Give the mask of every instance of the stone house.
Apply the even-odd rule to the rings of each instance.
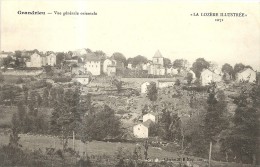
[[[94,54],[94,53],[90,53],[86,55],[86,57],[84,67],[89,72],[93,75],[95,76],[100,75],[101,75],[101,74],[103,71],[103,63],[100,57]]]
[[[113,67],[111,66],[116,66],[116,60],[115,60],[108,58],[103,62],[103,72],[106,74],[108,74],[108,66]]]
[[[247,81],[252,83],[256,81],[256,72],[250,68],[246,68],[242,70],[236,74],[236,81],[239,82],[243,81]]]
[[[30,63],[26,63],[26,65],[30,65],[30,67],[42,67],[43,65],[43,57],[39,54],[35,52],[35,53],[32,54],[30,58]]]
[[[55,66],[56,64],[56,54],[52,53],[50,54],[45,57],[46,59],[46,65]]]
[[[208,69],[204,69],[201,73],[200,79],[202,86],[208,85],[209,83],[214,82],[220,82],[222,80],[222,76],[219,74],[217,74],[213,72]]]

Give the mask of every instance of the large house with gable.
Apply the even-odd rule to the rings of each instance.
[[[148,113],[144,115],[143,116],[143,122],[138,124],[133,127],[133,133],[136,138],[148,138],[149,136],[149,129],[152,123],[157,123],[158,121],[158,114],[153,112],[149,112],[151,113]]]
[[[96,76],[101,75],[103,71],[103,61],[101,56],[98,56],[94,53],[88,53],[85,57],[85,61],[84,68],[93,75]]]
[[[256,72],[250,68],[246,68],[242,70],[236,74],[236,80],[239,82],[243,81],[247,81],[252,83],[256,81]]]
[[[165,75],[164,59],[159,50],[155,53],[155,54],[152,59],[152,63],[150,65],[147,69],[148,69],[148,74],[155,75]]]
[[[220,82],[222,80],[222,76],[221,75],[214,72],[208,69],[204,69],[201,73],[200,79],[202,86],[204,86],[210,84],[212,82]]]

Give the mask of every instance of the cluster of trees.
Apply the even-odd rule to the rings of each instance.
[[[259,122],[260,96],[260,85],[256,85],[249,89],[245,87],[242,89],[240,95],[234,99],[234,102],[237,106],[234,117],[231,120],[232,125],[223,133],[222,138],[222,151],[226,153],[227,160],[231,154],[236,157],[238,162],[243,162],[256,164],[256,157],[259,157],[258,148],[260,126]]]
[[[20,101],[17,105],[17,112],[13,116],[13,125],[15,127],[15,133],[25,133],[48,134],[52,134],[61,136],[63,142],[64,150],[67,146],[67,142],[74,132],[76,137],[81,138],[85,142],[89,140],[102,140],[107,137],[115,137],[121,134],[121,124],[120,119],[115,116],[115,112],[107,106],[103,107],[95,107],[91,102],[91,96],[89,95],[82,100],[80,96],[80,91],[79,87],[66,89],[62,87],[52,87],[51,85],[47,85],[43,90],[42,96],[38,91],[30,90],[25,86],[23,90],[25,95],[20,97]],[[39,112],[50,110],[52,111],[50,118],[45,113]],[[12,92],[9,92],[9,95],[16,95]],[[7,89],[10,90],[14,91],[14,89]]]
[[[81,132],[82,136],[81,135],[83,143],[84,142],[94,140],[102,140],[106,138],[114,138],[119,136],[122,132],[120,118],[116,116],[114,110],[112,110],[109,106],[105,105],[106,106],[102,107],[101,111],[96,112],[92,112],[85,116],[83,120]]]
[[[151,125],[149,133],[152,136],[158,136],[167,141],[177,141],[182,146],[181,148],[184,154],[186,148],[191,153],[205,157],[207,157],[208,150],[213,145],[215,149],[217,144],[220,146],[221,150],[213,150],[214,158],[216,158],[228,161],[234,161],[235,156],[237,162],[250,163],[256,164],[257,150],[257,144],[259,137],[259,115],[258,111],[260,110],[260,85],[250,85],[252,86],[245,85],[245,87],[238,96],[234,98],[234,103],[237,107],[235,111],[235,115],[233,116],[228,113],[226,96],[222,90],[218,90],[214,81],[208,88],[208,97],[205,103],[201,103],[196,100],[196,98],[191,98],[190,106],[192,110],[200,109],[203,104],[205,111],[194,115],[191,120],[181,121],[176,112],[165,108],[158,123],[155,123]],[[156,100],[157,92],[153,86],[150,86],[148,90],[148,97],[151,101]],[[142,110],[146,113],[147,106]]]
[[[25,105],[21,102],[19,102],[17,108],[18,108],[17,115],[15,113],[12,119],[17,120],[12,122],[14,126],[20,127],[19,128],[19,132],[22,133],[29,133],[43,134],[47,134],[49,129],[49,125],[48,121],[42,113],[39,113],[39,109],[38,108],[28,107],[28,110]]]
[[[51,99],[49,105],[55,107],[51,117],[50,124],[50,132],[53,134],[62,136],[64,149],[65,147],[66,149],[68,140],[72,135],[74,131],[75,136],[79,138],[84,142],[94,140],[102,140],[107,137],[114,137],[118,136],[121,132],[121,126],[120,119],[115,116],[115,112],[107,106],[101,107],[96,107],[91,104],[91,97],[89,94],[83,102],[80,96],[80,91],[77,87],[76,89],[70,89],[65,91],[61,89],[54,91],[50,97]]]
[[[15,105],[15,100],[16,96],[20,94],[23,90],[23,89],[19,87],[14,85],[4,84],[4,85],[0,87],[0,102],[5,104],[7,105],[11,105],[11,107],[14,103]]]
[[[246,91],[242,90],[239,96],[234,99],[234,103],[235,103],[237,107],[235,111],[235,115],[231,116],[227,111],[227,101],[225,95],[223,91],[217,90],[215,83],[212,83],[208,90],[208,94],[207,103],[205,107],[206,111],[203,115],[200,115],[197,120],[193,117],[191,126],[187,126],[189,132],[193,126],[194,130],[195,131],[186,136],[186,142],[189,143],[195,154],[198,155],[205,156],[209,149],[211,145],[220,145],[221,149],[217,151],[213,149],[214,158],[222,158],[222,160],[230,161],[234,161],[246,163],[256,163],[257,150],[257,143],[259,136],[259,113],[256,112],[259,110],[260,89],[259,85],[255,85],[251,88]]]
[[[235,64],[233,68],[230,64],[226,63],[222,66],[221,72],[222,71],[224,74],[224,79],[226,80],[235,79],[236,74],[242,70],[246,68],[251,68],[252,70],[252,67],[248,65],[245,65],[241,63]]]

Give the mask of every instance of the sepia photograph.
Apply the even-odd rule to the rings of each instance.
[[[123,1],[115,0],[59,0],[55,1],[9,0],[0,0],[0,167],[260,167],[260,10],[260,1],[215,1],[127,0]]]

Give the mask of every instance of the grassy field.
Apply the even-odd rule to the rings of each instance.
[[[78,140],[76,140],[75,143],[75,149],[82,155],[85,151],[89,156],[94,155],[106,155],[110,157],[115,155],[116,150],[120,147],[123,147],[131,152],[133,152],[134,149],[136,145],[131,143],[116,143],[96,141],[88,142],[90,143],[85,144]],[[61,144],[61,140],[57,137],[46,136],[34,135],[29,135],[21,134],[20,144],[22,144],[23,149],[36,150],[40,149],[44,152],[46,147],[55,147],[56,149],[60,149],[62,148]],[[149,147],[148,152],[148,158],[153,159],[157,158],[161,160],[165,158],[178,158],[178,155],[175,153],[166,151],[151,147]],[[230,162],[226,162],[212,161],[212,167],[240,167],[240,166],[240,164]],[[0,146],[8,144],[9,140],[9,136],[8,135],[0,134]],[[195,163],[200,166],[204,166],[208,163],[205,161],[196,161]],[[252,167],[252,165],[247,164],[243,164],[241,167]],[[72,140],[70,140],[69,143],[69,147],[72,147]],[[142,151],[143,154],[144,149],[141,145]],[[259,167],[259,165],[255,166]]]
[[[75,143],[75,148],[77,152],[78,150],[80,154],[83,154],[83,152],[87,152],[88,155],[100,155],[105,154],[110,156],[114,155],[116,151],[119,147],[123,147],[131,152],[133,152],[134,148],[135,148],[136,144],[130,143],[122,143],[118,142],[114,143],[111,142],[93,141],[86,144],[82,143],[80,140],[76,140]],[[45,151],[46,147],[55,147],[56,149],[60,149],[62,148],[61,141],[58,137],[45,136],[41,135],[29,135],[21,134],[20,137],[20,144],[22,145],[24,149],[35,150],[40,148],[43,151]],[[157,158],[161,159],[166,158],[178,158],[177,154],[156,148],[150,147],[148,151],[148,154],[150,158]],[[4,145],[8,144],[9,140],[9,136],[8,135],[0,134],[0,145]],[[72,141],[72,140],[69,140],[69,147],[73,148]],[[142,153],[144,150],[143,145],[142,148]]]

